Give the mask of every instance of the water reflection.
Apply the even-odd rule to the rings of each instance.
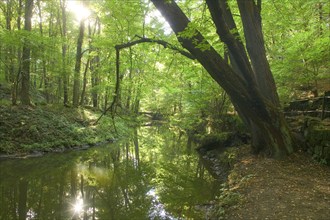
[[[218,184],[205,170],[197,155],[192,150],[192,144],[185,136],[174,130],[162,127],[144,127],[135,132],[129,140],[83,151],[73,152],[23,160],[9,160],[0,162],[0,219],[102,219],[106,220],[147,219],[202,219],[201,214],[194,207],[212,200],[217,194]]]

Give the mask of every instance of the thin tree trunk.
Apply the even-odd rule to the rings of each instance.
[[[130,111],[132,94],[132,86],[133,88],[132,82],[133,84],[132,80],[133,64],[132,52],[132,48],[130,46],[129,48],[129,61],[130,65],[129,70],[128,77],[130,85],[129,84],[127,95],[126,106],[125,106],[128,111]]]
[[[96,121],[94,124],[97,124],[102,117],[110,110],[113,121],[113,124],[114,122],[114,117],[116,109],[116,107],[118,103],[118,97],[120,90],[120,53],[120,49],[116,47],[116,78],[115,91],[112,102],[111,103],[109,107],[104,110],[104,111]],[[114,125],[115,131],[116,129],[115,123]]]
[[[22,55],[22,81],[21,86],[22,84],[21,93],[21,104],[26,105],[31,105],[29,91],[30,93],[30,58],[31,50],[29,44],[25,38]],[[26,0],[25,5],[25,16],[24,30],[29,31],[31,31],[32,25],[31,19],[32,19],[33,0]]]
[[[20,30],[21,30],[21,21],[22,11],[23,5],[22,1],[24,0],[18,0],[18,4],[17,13],[18,13],[17,20],[17,29]]]
[[[83,106],[85,102],[86,87],[87,85],[87,76],[88,68],[90,64],[90,59],[88,59],[86,64],[83,76],[83,84],[82,89],[80,102],[80,106]]]
[[[62,29],[61,34],[63,42],[62,47],[62,71],[63,91],[63,102],[64,106],[68,106],[69,99],[68,96],[68,81],[69,77],[67,71],[67,42],[66,44],[67,36],[67,25],[66,6],[66,0],[61,0],[60,3],[61,7],[62,19]]]
[[[13,67],[13,63],[11,57],[13,54],[13,49],[10,45],[9,49],[8,47],[0,47],[1,51],[0,53],[2,58],[3,55],[5,57],[4,62],[4,68],[5,78],[7,82],[11,82],[11,77],[13,73],[14,68]],[[11,24],[11,23],[13,15],[12,8],[12,0],[11,0],[9,1],[8,1],[4,10],[5,10],[6,28],[10,33],[12,29]],[[2,63],[1,61],[0,66]]]
[[[97,87],[99,84],[99,69],[100,57],[98,53],[96,56],[92,58],[90,65],[91,75],[92,95],[92,99],[93,107],[96,108],[98,107],[98,91]],[[101,32],[101,28],[99,19],[96,19],[95,25],[95,29],[98,31],[94,30],[98,36]],[[90,51],[97,51],[97,48],[94,48],[92,45],[92,41],[90,44]],[[91,31],[91,27],[89,25],[89,35],[92,35]]]
[[[47,73],[46,64],[46,60],[44,54],[42,56],[42,75],[40,84],[42,85],[42,80],[44,81],[44,93],[46,98],[46,102],[49,103],[49,99],[48,82]],[[39,19],[39,26],[40,34],[43,38],[43,32],[42,19],[42,15],[40,1],[42,0],[37,0],[38,13]]]
[[[1,57],[3,53],[4,58],[5,56],[4,69],[6,81],[11,83],[11,92],[12,104],[16,106],[17,96],[17,90],[18,80],[15,73],[14,61],[13,57],[15,53],[15,49],[12,45],[8,47],[4,47],[3,50],[1,47]],[[6,15],[6,28],[10,33],[12,30],[12,25],[11,25],[13,14],[13,0],[11,0],[7,2],[5,11]],[[17,6],[20,7],[21,5]]]
[[[104,102],[103,111],[106,111],[107,107],[108,109],[108,105],[109,93],[110,93],[109,88],[106,88],[105,94],[104,97]]]
[[[80,81],[80,72],[81,68],[82,50],[82,46],[83,42],[85,25],[83,24],[85,23],[84,20],[81,20],[79,30],[79,34],[77,42],[76,59],[75,67],[74,71],[74,75],[73,94],[73,105],[74,107],[78,107],[79,103],[79,99]]]
[[[12,78],[13,76],[12,91],[11,95],[12,97],[12,105],[16,105],[17,103],[17,99],[19,92],[19,81],[21,74],[21,70],[22,58],[21,60],[22,52],[20,47],[17,51],[18,69],[17,67],[16,74],[13,72]],[[22,0],[20,0],[18,1],[17,14],[17,30],[21,30],[21,20],[23,4],[22,5]]]
[[[98,100],[99,96],[98,94],[98,90],[97,86],[99,85],[99,69],[98,71],[99,66],[100,58],[98,54],[96,57],[95,56],[91,62],[91,66],[92,84],[92,99],[93,107],[96,108],[98,107]]]
[[[115,92],[112,103],[111,104],[110,109],[112,114],[116,113],[115,112],[116,106],[118,104],[118,100],[120,89],[120,49],[116,48],[116,77]]]

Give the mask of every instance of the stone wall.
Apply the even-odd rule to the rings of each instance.
[[[305,122],[304,131],[304,135],[306,142],[307,147],[307,151],[313,155],[314,159],[323,163],[330,165],[330,119],[323,120],[319,120],[310,118],[307,118]]]

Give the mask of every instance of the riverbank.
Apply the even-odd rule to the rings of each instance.
[[[327,219],[330,215],[330,169],[327,165],[322,165],[312,160],[310,156],[303,152],[298,152],[292,155],[285,161],[274,160],[269,158],[255,156],[250,154],[248,146],[244,146],[240,151],[239,158],[229,176],[228,183],[228,188],[229,194],[238,195],[240,199],[235,201],[238,203],[229,206],[225,206],[225,216],[223,219],[233,220],[246,219],[281,219],[285,220],[296,219]]]
[[[0,154],[3,158],[9,155],[12,157],[37,156],[47,152],[61,152],[68,149],[81,149],[101,143],[108,142],[122,135],[115,132],[111,118],[106,116],[95,126],[94,123],[101,113],[100,111],[86,108],[69,108],[57,105],[48,105],[46,106],[37,106],[33,107],[21,106],[0,106],[0,137],[1,141],[0,146]],[[125,127],[122,120],[118,119],[116,123],[118,133],[125,133]]]
[[[220,197],[208,204],[203,204],[195,208],[203,210],[210,219],[288,219],[326,219],[330,214],[329,206],[330,202],[330,168],[314,161],[307,153],[297,152],[284,161],[279,161],[258,156],[251,155],[249,145],[245,145],[238,148],[233,148],[226,156],[228,165],[233,168],[230,172],[227,183],[220,186],[222,193]],[[121,118],[116,118],[116,125],[119,135],[115,132],[111,117],[104,116],[98,125],[93,124],[102,112],[85,108],[78,108],[74,109],[56,105],[30,107],[16,106],[4,106],[0,107],[0,157],[23,157],[40,156],[48,152],[60,152],[72,149],[83,149],[121,137],[129,134],[128,121]],[[215,175],[220,171],[216,165],[212,164]]]

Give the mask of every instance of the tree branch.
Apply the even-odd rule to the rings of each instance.
[[[114,127],[116,134],[117,132],[115,124],[114,119],[115,108],[118,101],[119,92],[120,88],[120,78],[119,74],[120,70],[120,62],[119,64],[120,58],[120,49],[118,49],[115,45],[116,51],[116,78],[115,93],[113,99],[113,100],[110,106],[104,110],[104,111],[95,122],[94,125],[96,125],[103,116],[110,110]]]
[[[194,60],[195,58],[192,54],[173,45],[163,40],[154,39],[142,37],[136,35],[136,37],[140,38],[140,39],[122,44],[118,45],[115,46],[115,48],[119,50],[133,46],[137,44],[144,43],[156,43],[161,45],[165,48],[168,48],[175,51],[188,58]]]
[[[118,45],[115,45],[116,53],[116,85],[114,98],[111,104],[99,117],[95,122],[94,125],[96,125],[103,116],[110,110],[112,114],[113,122],[114,124],[114,112],[115,104],[117,103],[118,99],[119,89],[120,85],[119,72],[120,65],[119,61],[120,55],[120,50],[126,48],[142,43],[156,43],[161,45],[165,48],[168,48],[178,52],[184,56],[190,59],[194,60],[195,58],[192,54],[177,47],[165,41],[161,40],[147,38],[136,35],[136,37],[137,37],[141,39],[122,44]],[[115,123],[114,127],[116,131]]]

